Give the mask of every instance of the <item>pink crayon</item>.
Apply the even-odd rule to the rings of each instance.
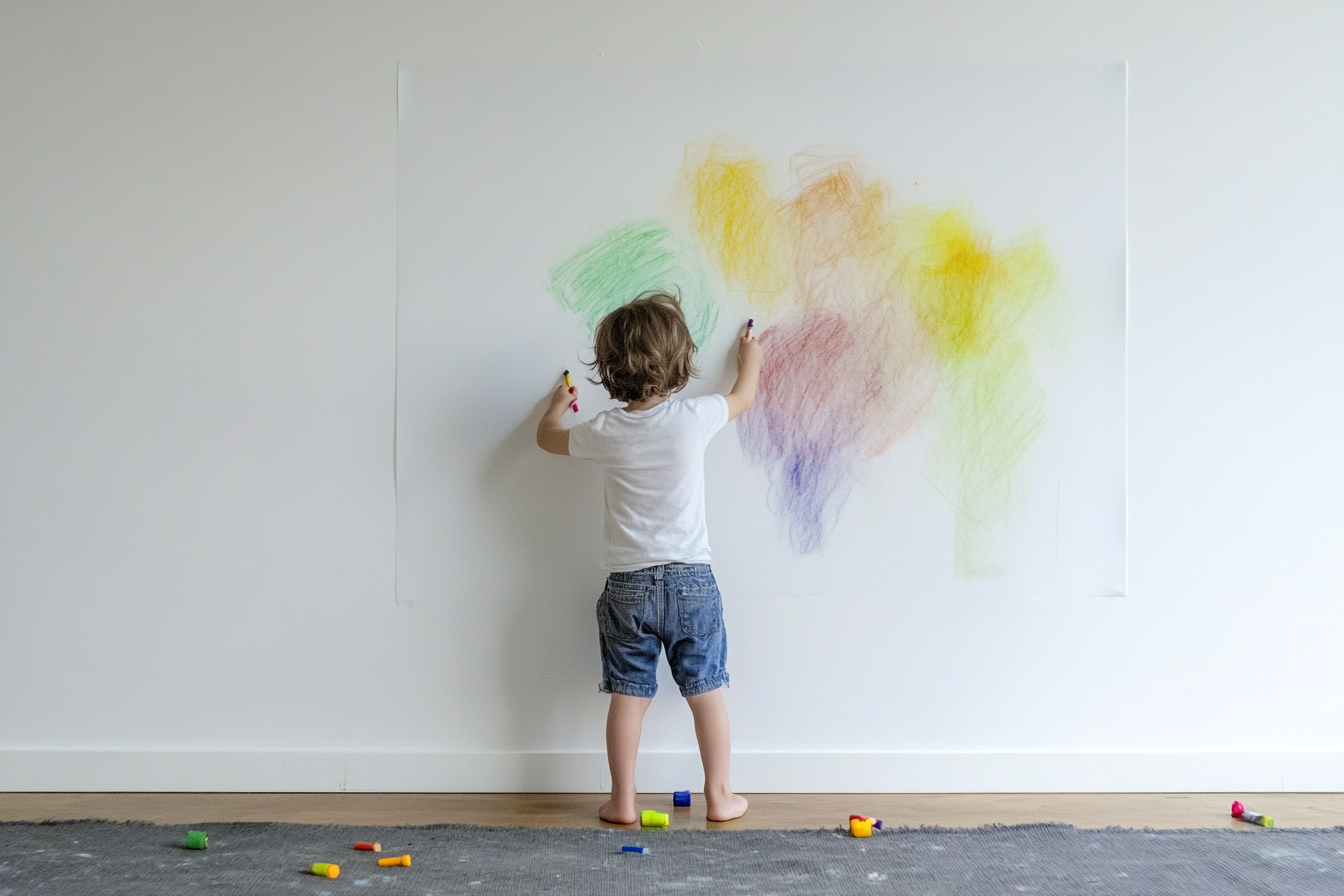
[[[565,369],[564,374],[564,379],[566,387],[572,390],[573,389],[572,380],[569,371]],[[579,410],[577,400],[573,400],[571,407],[574,413],[578,413]]]

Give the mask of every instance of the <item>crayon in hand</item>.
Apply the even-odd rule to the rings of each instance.
[[[565,369],[564,374],[564,380],[567,388],[572,389],[573,387],[572,380],[569,371]],[[578,406],[577,399],[574,399],[571,406],[574,413],[578,413],[579,409]]]
[[[750,335],[754,325],[754,319],[749,319],[747,323],[746,330],[748,335]]]

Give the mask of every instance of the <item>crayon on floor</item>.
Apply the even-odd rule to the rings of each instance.
[[[377,860],[379,866],[386,867],[401,866],[406,867],[410,867],[411,863],[411,856],[408,854],[397,857],[381,858]]]
[[[340,871],[339,865],[328,863],[315,863],[311,866],[310,870],[313,875],[330,878],[338,878]]]
[[[1232,816],[1245,822],[1254,824],[1268,828],[1273,828],[1275,825],[1274,819],[1270,816],[1248,810],[1244,806],[1240,801],[1234,801],[1231,808],[1231,812]]]

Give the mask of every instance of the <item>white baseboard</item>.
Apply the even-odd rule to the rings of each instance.
[[[403,752],[165,751],[0,751],[0,791],[22,792],[602,792],[610,788],[604,754],[596,752]],[[744,752],[733,754],[733,784],[740,792],[895,792],[922,793],[989,792],[1344,792],[1344,752],[1099,753],[1048,752]],[[641,753],[637,784],[644,793],[700,788],[702,781],[697,753]]]

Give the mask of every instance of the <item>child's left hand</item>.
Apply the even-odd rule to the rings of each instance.
[[[553,392],[547,409],[538,424],[536,439],[538,446],[551,454],[568,455],[569,433],[564,424],[564,417],[576,401],[577,387],[567,386],[562,383]]]
[[[561,414],[575,403],[577,399],[577,387],[567,387],[563,383],[553,392],[547,414]]]

